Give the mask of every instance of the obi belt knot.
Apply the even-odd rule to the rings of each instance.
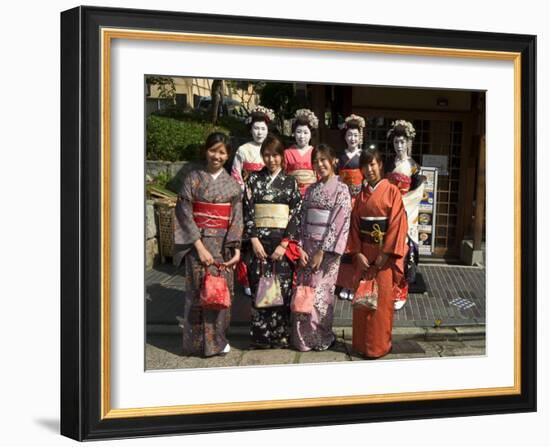
[[[383,244],[385,233],[386,235],[388,222],[387,218],[365,217],[361,217],[360,224],[360,231],[363,238],[366,238],[367,242],[373,243],[381,245]]]

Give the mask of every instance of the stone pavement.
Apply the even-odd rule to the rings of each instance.
[[[302,353],[288,349],[266,350],[249,350],[249,326],[250,298],[245,296],[238,285],[232,308],[232,323],[227,335],[232,349],[228,355],[206,359],[181,356],[181,332],[176,319],[183,314],[183,302],[182,295],[184,288],[182,272],[165,263],[146,273],[146,306],[147,324],[146,369],[171,369],[259,365],[353,361],[364,360],[351,350],[351,321],[352,309],[349,301],[336,300],[333,331],[337,336],[337,344],[328,351]],[[485,355],[485,269],[481,267],[468,267],[451,265],[419,264],[419,271],[423,276],[428,290],[422,294],[410,294],[406,306],[395,313],[393,335],[393,351],[382,360],[436,357]]]
[[[286,364],[303,364],[333,362],[364,361],[363,357],[354,352],[351,347],[351,340],[340,335],[336,343],[331,349],[321,352],[312,351],[308,352],[300,352],[289,349],[249,350],[249,337],[232,330],[228,335],[231,350],[227,355],[205,358],[181,356],[181,335],[151,335],[147,336],[146,355],[146,370],[225,367]],[[407,333],[401,335],[398,330],[393,336],[393,351],[378,361],[409,359],[466,356],[485,356],[485,338],[475,334],[464,336],[456,336],[450,339],[442,337],[430,337],[411,339]]]
[[[410,294],[408,302],[403,308],[395,313],[394,326],[416,328],[471,326],[483,326],[485,322],[485,269],[480,267],[471,267],[448,265],[420,264],[418,270],[425,280],[427,291],[422,294]],[[148,333],[166,333],[169,327],[177,327],[177,317],[183,315],[183,303],[182,294],[184,287],[182,273],[169,264],[163,264],[146,273],[146,309]],[[232,308],[232,326],[247,326],[249,320],[250,298],[244,295],[241,288],[237,284],[235,297]],[[334,326],[339,327],[351,326],[352,310],[349,301],[337,300],[334,312]]]

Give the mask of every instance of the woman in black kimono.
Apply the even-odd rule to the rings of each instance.
[[[249,277],[253,300],[257,293],[259,280],[262,275],[269,276],[274,271],[279,277],[284,306],[257,309],[252,305],[251,326],[252,348],[274,348],[289,347],[289,337],[290,304],[294,269],[294,262],[290,259],[299,237],[301,206],[301,197],[295,178],[284,173],[284,145],[278,137],[269,134],[261,145],[261,153],[266,168],[251,174],[246,184],[243,211],[245,233],[251,242],[253,254],[249,268]]]

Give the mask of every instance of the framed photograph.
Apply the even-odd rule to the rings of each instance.
[[[149,436],[536,411],[536,257],[535,36],[170,12],[80,7],[61,13],[61,183],[62,225],[61,434],[79,440]],[[363,252],[366,268],[376,267],[377,292],[368,291],[366,297],[378,297],[377,309],[360,310],[357,266]],[[298,310],[291,297],[304,282],[300,262],[312,271],[313,310]],[[387,216],[366,217],[361,212],[378,188],[393,198]],[[333,203],[325,196],[333,183],[346,198],[338,237],[331,237]],[[220,310],[222,293],[208,293],[204,272],[219,267],[210,284],[226,285],[230,309]],[[423,160],[445,160],[445,174],[435,180],[422,174]],[[281,296],[280,308],[262,309],[275,286]],[[346,255],[355,286],[341,282]],[[328,228],[324,238],[313,238],[315,224]],[[399,248],[385,249],[396,231]],[[323,246],[308,253],[310,239]]]

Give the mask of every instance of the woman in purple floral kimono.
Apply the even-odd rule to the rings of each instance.
[[[240,260],[240,246],[243,227],[241,194],[241,189],[236,180],[232,178],[223,167],[231,152],[228,137],[222,133],[213,133],[206,140],[205,146],[206,168],[192,171],[185,178],[176,208],[175,243],[175,252],[174,261],[178,266],[183,259],[185,263],[185,297],[183,323],[183,355],[200,355],[206,357],[227,353],[230,349],[225,334],[230,322],[230,310],[207,310],[200,307],[200,292],[206,269],[214,274],[216,264],[220,264],[231,294],[233,290],[233,266]]]
[[[314,306],[311,314],[293,313],[291,317],[291,345],[300,351],[319,350],[326,350],[335,343],[335,336],[332,332],[333,312],[335,298],[334,294],[335,284],[338,274],[341,256],[345,250],[349,232],[351,208],[351,199],[348,186],[334,173],[337,159],[332,148],[326,145],[320,145],[312,151],[312,163],[320,179],[306,191],[302,208],[301,231],[301,250],[300,265],[304,268],[297,273],[299,283],[305,277],[305,284],[314,287]]]

